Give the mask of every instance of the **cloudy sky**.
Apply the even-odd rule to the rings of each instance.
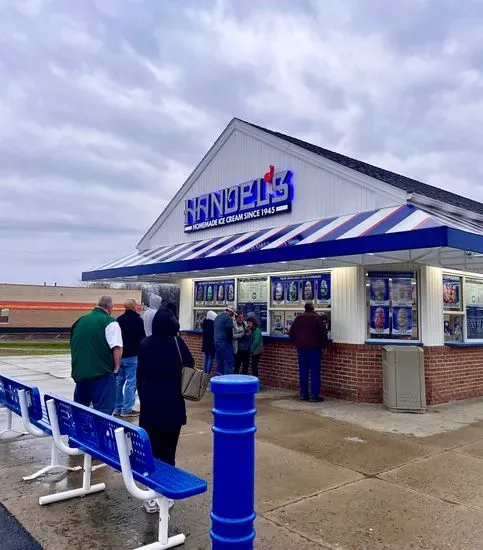
[[[76,283],[82,272],[131,251],[232,117],[238,117],[312,141],[326,147],[483,201],[483,3],[478,0],[129,0],[0,0],[0,281],[32,283]]]

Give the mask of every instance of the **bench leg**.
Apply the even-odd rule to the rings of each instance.
[[[84,463],[83,484],[82,488],[71,490],[42,497],[39,498],[39,505],[45,505],[84,496],[105,490],[105,484],[103,483],[91,485],[92,459],[91,455],[85,454],[84,457]]]
[[[70,467],[66,466],[59,463],[59,453],[57,448],[53,439],[51,439],[51,464],[45,467],[33,474],[22,478],[24,481],[28,481],[33,480],[50,472],[55,470],[66,471],[77,471],[82,469],[82,466]]]
[[[159,506],[159,518],[158,537],[158,541],[138,548],[135,550],[162,550],[176,547],[185,544],[185,534],[180,534],[172,537],[168,537],[169,515],[169,500],[159,495],[156,499]]]
[[[12,412],[8,407],[6,412],[7,416],[7,424],[6,428],[0,431],[0,439],[4,440],[8,440],[17,438],[27,434],[26,432],[14,429],[12,428],[13,422],[13,417]]]

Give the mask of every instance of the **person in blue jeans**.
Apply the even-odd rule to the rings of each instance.
[[[217,316],[214,322],[214,335],[216,355],[216,371],[218,375],[231,374],[233,373],[235,360],[233,344],[233,335],[234,325],[233,318],[236,312],[228,306],[225,311]]]
[[[290,329],[289,336],[294,342],[297,349],[299,366],[300,399],[315,402],[319,402],[324,400],[320,397],[321,385],[321,367],[323,350],[327,348],[328,344],[328,335],[326,325],[321,317],[314,311],[314,307],[312,303],[307,303],[303,314],[296,317]],[[310,379],[310,393],[309,390],[309,377]]]
[[[207,374],[211,374],[215,358],[216,348],[215,350],[214,329],[214,322],[217,316],[215,312],[210,310],[207,314],[207,317],[203,320],[202,329],[202,353],[204,353],[204,372]]]
[[[136,311],[136,301],[132,299],[125,301],[125,313],[118,317],[117,321],[121,329],[124,344],[122,357],[119,371],[117,375],[116,386],[116,403],[114,414],[123,417],[131,417],[139,415],[139,411],[134,409],[137,383],[137,373],[138,357],[141,341],[146,337],[143,320]]]

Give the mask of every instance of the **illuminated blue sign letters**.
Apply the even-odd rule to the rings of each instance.
[[[215,227],[291,212],[293,199],[293,173],[289,170],[276,173],[267,173],[264,178],[253,180],[194,198],[185,201],[185,218],[184,222],[185,232],[192,232]]]

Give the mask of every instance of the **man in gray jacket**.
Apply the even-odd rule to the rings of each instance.
[[[234,331],[233,317],[235,313],[233,309],[228,306],[225,311],[217,316],[214,322],[214,335],[216,354],[216,366],[217,374],[221,375],[228,374],[232,374],[234,369],[233,329]]]

